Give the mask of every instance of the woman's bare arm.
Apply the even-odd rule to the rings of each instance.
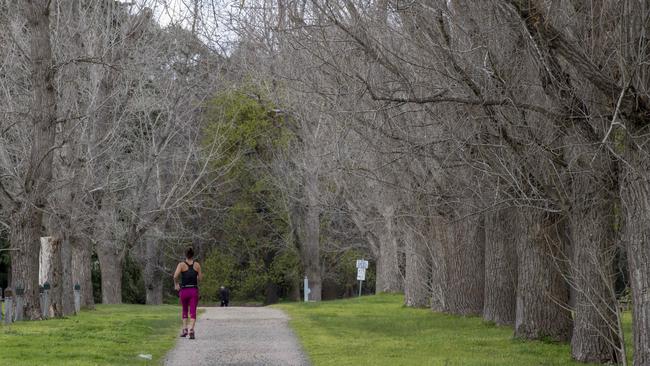
[[[203,276],[202,277],[202,272],[200,264],[197,262],[196,261],[197,269],[198,277],[197,277],[199,282],[201,281]]]
[[[182,263],[180,263],[178,264],[173,277],[174,281],[174,288],[179,291],[180,287],[178,280],[180,276],[182,267]]]

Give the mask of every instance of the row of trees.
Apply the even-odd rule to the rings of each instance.
[[[376,291],[405,292],[405,304],[463,315],[479,315],[498,324],[513,324],[516,338],[571,341],[572,356],[579,361],[626,363],[619,302],[628,282],[631,290],[635,365],[650,364],[650,272],[649,217],[650,203],[646,126],[649,117],[647,28],[650,5],[647,1],[443,0],[426,2],[330,0],[303,1],[259,0],[228,4],[197,0],[186,2],[184,26],[162,27],[152,19],[165,1],[144,1],[131,6],[110,1],[5,1],[1,3],[0,77],[4,118],[0,122],[0,204],[10,243],[12,285],[25,287],[30,316],[38,317],[38,237],[53,237],[53,272],[61,276],[60,307],[65,313],[65,293],[78,281],[89,295],[91,256],[95,252],[101,268],[102,302],[118,303],[125,255],[141,258],[148,303],[161,302],[163,272],[179,253],[175,244],[191,242],[214,263],[262,280],[236,280],[260,291],[295,297],[303,273],[310,279],[312,301],[323,298],[323,285],[348,269],[337,264],[352,253],[370,256],[376,269]],[[236,277],[214,272],[210,279],[215,286]]]
[[[102,303],[121,303],[123,266],[127,255],[133,256],[142,267],[147,303],[161,303],[164,267],[164,255],[177,253],[177,243],[191,241],[193,219],[197,214],[195,201],[223,174],[208,163],[223,153],[217,137],[209,144],[203,144],[201,119],[203,103],[223,82],[222,58],[198,39],[197,34],[178,26],[161,27],[155,20],[153,9],[109,0],[77,1],[21,1],[5,0],[0,3],[0,71],[2,117],[0,124],[0,219],[8,235],[11,258],[10,285],[25,290],[27,318],[39,318],[39,267],[40,237],[49,237],[51,251],[42,255],[51,260],[48,281],[53,284],[54,312],[59,315],[72,313],[73,284],[81,284],[84,305],[92,306],[91,256],[95,253],[100,264]]]
[[[516,0],[407,2],[384,0],[365,2],[346,0],[291,2],[281,0],[250,2],[233,27],[242,37],[240,61],[263,80],[272,80],[269,93],[298,126],[298,139],[287,175],[295,184],[284,184],[300,209],[293,215],[306,274],[314,284],[313,299],[318,300],[323,250],[333,250],[324,218],[332,212],[343,212],[351,227],[348,238],[361,238],[377,264],[377,291],[405,291],[406,304],[462,315],[482,315],[486,320],[514,325],[516,338],[570,341],[573,358],[580,361],[626,363],[619,302],[627,281],[631,289],[634,365],[650,364],[650,307],[646,298],[650,285],[648,141],[648,26],[650,3],[643,1],[571,1]]]

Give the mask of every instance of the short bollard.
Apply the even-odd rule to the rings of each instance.
[[[44,319],[49,317],[49,310],[50,306],[49,302],[49,292],[51,288],[49,282],[45,282],[43,286],[43,293],[41,298],[42,314],[42,315]]]
[[[81,302],[80,295],[80,286],[77,282],[74,287],[74,300],[75,314],[78,314],[80,311],[80,305],[81,307],[80,300]]]
[[[309,287],[308,281],[308,277],[306,275],[304,278],[304,302],[308,302],[309,300],[309,295],[311,291],[311,290]]]
[[[23,299],[24,293],[24,288],[20,287],[17,287],[15,291],[15,300],[14,317],[14,321],[22,321],[24,316],[24,303]]]
[[[45,317],[44,302],[44,287],[39,285],[39,295],[40,301],[39,299],[40,307],[40,312],[42,317]]]
[[[14,307],[13,296],[13,292],[12,290],[8,288],[5,292],[5,318],[4,320],[5,324],[11,324],[13,320],[13,311]]]

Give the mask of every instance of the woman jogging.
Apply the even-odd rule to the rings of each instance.
[[[175,289],[179,292],[180,301],[182,305],[182,313],[183,327],[181,337],[185,337],[189,334],[189,339],[195,339],[194,327],[196,322],[196,313],[199,297],[199,292],[198,285],[202,278],[201,268],[198,262],[193,260],[194,252],[191,247],[186,250],[186,260],[178,264],[174,276]],[[188,317],[188,309],[189,311],[189,320]],[[179,276],[180,278],[180,286],[179,283]]]

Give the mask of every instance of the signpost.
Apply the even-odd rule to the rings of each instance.
[[[356,261],[357,273],[357,279],[359,282],[359,297],[361,296],[362,286],[362,282],[365,280],[366,270],[368,267],[368,261],[363,259],[361,259]]]

